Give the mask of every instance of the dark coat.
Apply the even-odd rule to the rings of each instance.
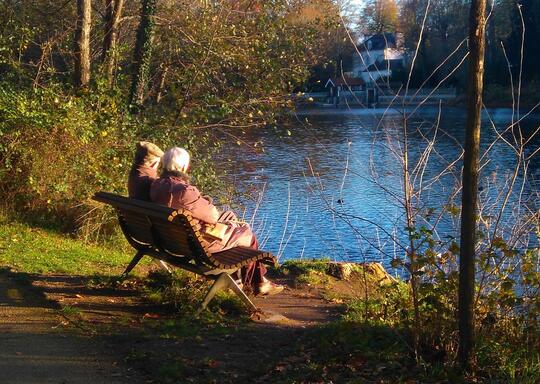
[[[157,170],[149,166],[143,165],[138,165],[134,164],[131,169],[128,178],[128,194],[130,198],[138,199],[141,200],[150,201],[150,189],[153,181],[157,179]]]
[[[150,188],[152,183],[158,176],[156,167],[152,167],[152,165],[157,165],[163,153],[159,147],[152,143],[144,141],[141,141],[136,144],[136,149],[133,164],[128,177],[128,193],[130,198],[148,201],[150,201]]]

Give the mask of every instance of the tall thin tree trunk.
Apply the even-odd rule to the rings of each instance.
[[[77,0],[77,16],[75,34],[75,66],[74,81],[76,86],[81,87],[87,86],[90,80],[90,41],[91,19],[91,0]]]
[[[477,199],[477,188],[481,117],[484,65],[485,37],[486,19],[485,15],[486,5],[486,0],[472,0],[470,12],[468,84],[467,117],[466,136],[464,156],[461,222],[461,232],[459,276],[459,343],[458,356],[460,364],[463,369],[470,369],[474,351],[474,312],[475,262]]]
[[[145,97],[149,74],[151,56],[152,52],[152,46],[154,23],[153,17],[156,10],[156,0],[142,0],[141,18],[137,33],[137,37],[134,58],[134,67],[130,95],[129,100],[129,104],[137,109],[143,105]]]
[[[114,79],[114,67],[115,69],[117,55],[116,48],[118,37],[118,30],[124,4],[124,0],[105,0],[105,26],[102,53],[101,61],[106,64],[106,73],[110,84],[112,84]]]
[[[163,95],[163,91],[165,87],[165,83],[168,71],[169,71],[169,66],[164,64],[161,68],[156,84],[156,89],[155,94],[154,101],[157,105],[161,100]]]

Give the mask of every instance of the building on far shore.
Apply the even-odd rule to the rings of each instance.
[[[408,88],[406,92],[402,87],[406,80],[411,63],[410,55],[403,45],[403,34],[386,32],[371,36],[366,39],[356,46],[356,51],[352,53],[349,67],[340,76],[329,78],[321,84],[325,84],[326,92],[310,93],[311,97],[323,105],[346,106],[379,107],[391,105],[434,105],[442,103],[451,103],[455,101],[457,96],[457,89],[448,87],[438,88],[423,87],[419,89]]]
[[[327,104],[340,105],[361,105],[370,107],[378,101],[380,87],[378,83],[391,81],[396,74],[405,73],[405,69],[408,64],[406,51],[403,47],[402,34],[384,33],[371,36],[358,45],[352,56],[352,67],[340,77],[330,78],[326,81],[325,87],[328,92]]]
[[[385,81],[391,79],[393,75],[400,73],[404,73],[408,63],[408,57],[407,52],[403,45],[403,34],[386,32],[371,36],[357,46],[357,52],[353,53],[351,75],[362,79],[366,84],[375,83],[381,80]]]
[[[328,91],[328,95],[327,104],[332,104],[337,106],[341,104],[346,105],[359,105],[370,106],[375,100],[376,95],[375,92],[374,87],[369,86],[362,78],[358,77],[342,76],[343,77],[329,78],[324,86]]]

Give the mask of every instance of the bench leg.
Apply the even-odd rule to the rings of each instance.
[[[170,265],[166,262],[162,260],[158,260],[157,262],[161,267],[163,269],[170,274],[172,273],[172,269]]]
[[[258,309],[245,293],[237,284],[235,280],[228,274],[227,275],[228,279],[230,280],[230,284],[229,288],[240,298],[249,309],[253,311],[257,311]]]
[[[197,315],[201,313],[207,306],[212,299],[218,291],[228,288],[232,289],[234,293],[238,295],[243,302],[251,309],[255,311],[257,308],[253,303],[243,291],[236,283],[228,273],[222,272],[211,287],[200,307],[197,312]]]
[[[123,278],[127,276],[131,271],[138,263],[144,255],[144,252],[141,250],[139,250],[135,255],[125,270],[121,276]]]

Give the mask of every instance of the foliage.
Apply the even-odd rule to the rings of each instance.
[[[477,331],[477,375],[481,380],[493,378],[515,382],[533,382],[539,378],[540,332],[538,320],[540,313],[538,298],[540,290],[540,274],[537,269],[538,263],[538,248],[519,252],[500,237],[485,245],[477,256],[478,274],[476,291],[475,324]],[[418,248],[415,269],[409,264],[405,265],[409,274],[414,273],[419,277],[418,299],[421,324],[415,325],[410,288],[402,283],[381,287],[381,296],[355,300],[349,303],[345,319],[379,326],[400,327],[411,330],[416,326],[420,328],[419,358],[431,363],[439,363],[451,367],[457,351],[457,325],[456,314],[458,306],[457,296],[458,279],[456,254],[460,251],[458,245],[452,241],[446,245],[446,251],[440,252],[440,242],[433,240],[431,230],[412,230],[413,237],[425,245]],[[398,266],[401,260],[394,260],[394,267]],[[517,265],[513,260],[522,260]],[[479,238],[487,237],[480,233]]]
[[[403,309],[410,306],[410,290],[407,284],[399,281],[392,284],[381,286],[376,293],[367,298],[358,298],[347,302],[347,309],[344,318],[347,321],[359,322],[376,326],[381,325],[409,325],[412,320],[410,312]]]
[[[185,11],[181,14],[175,11],[178,7],[178,3],[163,4],[161,12],[169,16],[158,26],[156,44],[158,53],[156,60],[163,67],[168,68],[167,77],[171,85],[167,88],[161,105],[156,106],[156,110],[171,109],[175,112],[164,116],[171,124],[187,124],[193,127],[215,127],[219,129],[237,126],[244,128],[262,126],[275,121],[275,114],[282,107],[289,105],[288,93],[306,78],[308,65],[312,59],[312,42],[316,31],[308,25],[301,25],[289,22],[283,15],[287,14],[286,2],[263,3],[259,9],[241,14],[219,7],[184,7]]]
[[[405,0],[400,3],[400,27],[404,34],[405,46],[411,51],[416,50],[419,41],[418,54],[412,80],[414,85],[419,85],[430,76],[428,86],[435,86],[448,75],[447,83],[464,89],[466,85],[465,66],[458,67],[461,59],[466,52],[466,48],[461,47],[455,55],[449,57],[450,53],[460,45],[467,37],[469,8],[470,3],[459,0]],[[511,83],[509,72],[513,75],[515,85],[520,74],[522,52],[521,48],[523,28],[518,7],[521,7],[525,32],[522,79],[524,84],[533,80],[538,75],[535,64],[538,60],[539,43],[536,37],[540,20],[540,11],[537,0],[488,0],[488,9],[490,15],[487,26],[485,63],[486,71],[486,85],[497,84],[509,87]],[[425,15],[425,29],[421,30]]]
[[[152,303],[171,307],[183,317],[177,322],[165,324],[163,332],[179,334],[193,319],[196,311],[200,305],[212,282],[191,273],[175,269],[172,274],[159,271],[151,272],[143,282],[143,296]],[[229,316],[234,322],[246,315],[245,308],[242,302],[231,292],[221,290],[210,304],[209,309],[201,314],[206,325],[226,323]]]
[[[140,32],[154,26],[154,38],[146,40],[143,68],[150,74],[136,88],[149,90],[138,95],[139,115],[131,116],[128,111],[132,51],[135,41],[134,31],[140,17],[122,17],[120,39],[115,49],[115,78],[110,80],[106,62],[93,66],[92,82],[86,91],[78,93],[71,88],[73,22],[76,18],[74,4],[68,3],[61,6],[47,0],[32,2],[24,0],[0,4],[0,73],[3,79],[0,92],[0,190],[6,197],[3,207],[26,215],[63,223],[66,230],[79,230],[82,223],[85,238],[99,231],[110,216],[107,211],[91,202],[89,197],[99,189],[124,193],[126,178],[132,157],[134,142],[141,139],[150,140],[165,148],[175,145],[186,147],[192,154],[195,183],[204,191],[222,202],[230,198],[232,189],[224,187],[213,166],[216,149],[225,141],[241,143],[238,131],[228,132],[232,128],[264,127],[274,122],[281,108],[290,106],[289,93],[306,79],[309,67],[325,53],[313,49],[316,38],[327,33],[320,20],[298,23],[293,15],[298,10],[284,0],[254,4],[250,2],[193,2],[159,1],[154,11],[154,2],[145,2],[149,16],[140,23]],[[102,50],[103,20],[93,17],[92,53]],[[126,3],[124,15],[139,15],[138,3]]]
[[[361,16],[360,25],[363,30],[362,32],[367,35],[388,32],[396,32],[399,28],[398,16],[399,16],[398,6],[395,0],[370,0],[364,2]]]
[[[279,271],[282,273],[287,275],[290,274],[298,276],[304,274],[306,274],[312,271],[323,273],[327,273],[329,259],[322,258],[305,261],[301,260],[287,260],[280,266]]]
[[[122,190],[122,181],[128,160],[126,155],[130,149],[124,146],[131,136],[130,127],[131,122],[122,118],[119,112],[120,107],[114,99],[107,96],[90,95],[84,98],[62,93],[58,87],[25,91],[15,90],[6,84],[0,89],[0,138],[0,189],[7,200],[14,203],[13,208],[24,211],[42,213],[52,216],[62,215],[65,223],[73,223],[79,211],[74,206],[83,202],[94,192],[101,189]]]

